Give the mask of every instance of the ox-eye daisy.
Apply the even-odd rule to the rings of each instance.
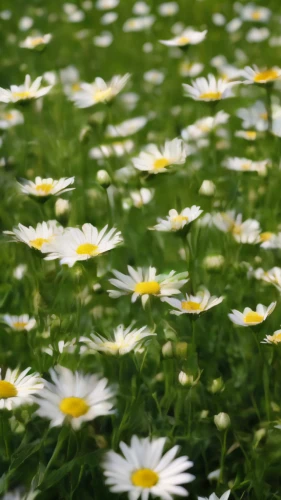
[[[273,302],[267,307],[261,304],[258,304],[255,311],[247,307],[246,307],[242,313],[237,310],[232,310],[232,312],[228,315],[231,321],[235,324],[246,327],[256,325],[262,323],[273,311],[276,305],[276,302]]]
[[[200,77],[193,81],[191,85],[186,84],[182,84],[187,96],[195,100],[208,101],[216,101],[231,97],[231,91],[232,87],[240,83],[239,81],[229,82],[221,78],[217,79],[213,74],[209,74],[207,79],[203,77]]]
[[[180,485],[193,481],[196,477],[184,471],[186,471],[193,466],[193,462],[189,461],[188,456],[175,457],[180,447],[175,446],[163,455],[163,450],[166,442],[166,438],[156,438],[152,439],[133,436],[129,447],[122,441],[120,446],[123,456],[113,451],[109,451],[106,455],[103,466],[106,479],[106,484],[110,486],[110,491],[114,493],[127,493],[129,500],[148,500],[150,495],[165,500],[172,500],[174,495],[187,496],[188,494],[187,490]]]
[[[78,108],[86,108],[94,105],[99,103],[108,102],[112,100],[117,94],[119,94],[126,84],[130,77],[130,74],[126,74],[123,76],[114,76],[111,81],[106,83],[102,78],[98,77],[95,80],[92,84],[86,83],[81,83],[79,90],[73,94],[72,99],[75,104]]]
[[[10,128],[16,125],[24,123],[24,118],[21,112],[15,109],[11,109],[9,110],[1,110],[0,115],[0,129],[5,130]]]
[[[271,269],[267,271],[265,271],[261,268],[256,269],[252,274],[256,279],[264,281],[273,285],[281,292],[281,268],[276,266]]]
[[[255,244],[259,242],[260,236],[261,231],[259,222],[254,219],[248,219],[243,222],[242,219],[242,214],[235,214],[235,211],[228,211],[215,214],[212,218],[212,220],[215,226],[222,231],[231,233],[234,238],[238,243],[242,243]]]
[[[148,145],[145,151],[141,152],[139,156],[132,159],[134,167],[141,171],[145,171],[151,174],[156,174],[166,172],[168,167],[172,165],[184,164],[187,156],[186,146],[181,139],[176,138],[170,141],[166,141],[163,147],[159,149],[156,145],[152,144]]]
[[[281,330],[277,330],[272,334],[274,335],[267,335],[261,343],[266,343],[278,345],[281,341]]]
[[[28,374],[31,368],[30,367],[21,372],[17,369],[12,370],[8,367],[4,378],[2,378],[0,368],[0,409],[4,409],[11,410],[16,407],[26,404],[31,404],[33,400],[32,396],[43,389],[43,383],[38,373]]]
[[[109,290],[109,296],[112,298],[117,298],[123,295],[132,294],[132,302],[136,301],[138,297],[141,297],[142,304],[144,307],[150,295],[159,296],[170,296],[180,293],[179,289],[188,281],[188,272],[185,272],[176,274],[175,271],[171,271],[168,275],[156,275],[156,267],[143,268],[139,267],[136,270],[130,266],[128,266],[129,275],[123,274],[116,270],[112,270],[115,278],[109,280],[112,285],[113,285],[120,290]]]
[[[20,183],[20,188],[23,193],[37,197],[46,197],[52,195],[56,195],[54,196],[60,195],[65,192],[76,189],[67,187],[74,183],[75,177],[67,178],[62,178],[58,180],[54,180],[51,178],[46,178],[46,179],[39,177],[36,177],[34,182],[25,179],[23,184]]]
[[[228,157],[223,164],[223,166],[229,170],[239,171],[244,172],[256,172],[260,174],[258,175],[263,175],[267,173],[267,168],[268,160],[258,161],[254,161],[246,158],[232,157]],[[244,133],[247,134],[247,132]]]
[[[179,231],[199,217],[203,211],[197,206],[194,205],[190,208],[184,208],[179,214],[175,209],[171,209],[166,219],[157,218],[158,224],[151,228],[153,230],[168,232],[172,232]]]
[[[118,355],[116,354],[123,355],[131,351],[139,351],[144,339],[148,337],[156,335],[156,334],[151,332],[147,326],[144,326],[138,329],[136,328],[132,328],[132,324],[126,328],[121,323],[113,332],[113,338],[108,339],[99,335],[91,334],[90,338],[88,337],[81,337],[80,341],[84,342],[90,350],[103,352],[107,354]]]
[[[262,69],[264,70],[259,69],[255,64],[252,69],[250,66],[245,67],[241,72],[241,76],[245,78],[245,82],[244,80],[243,83],[250,84],[266,84],[271,83],[277,80],[281,79],[281,69],[277,67],[273,67],[268,69]]]
[[[198,500],[228,500],[229,496],[230,496],[231,490],[227,490],[221,497],[219,497],[214,493],[211,494],[210,497],[198,497]]]
[[[270,17],[272,13],[271,12],[269,8],[258,6],[254,3],[250,3],[244,6],[243,6],[240,12],[240,16],[243,21],[262,22],[268,22]]]
[[[223,297],[219,297],[211,296],[209,291],[204,288],[195,295],[196,296],[186,294],[185,298],[180,300],[175,298],[171,298],[165,297],[160,300],[166,302],[177,310],[171,310],[171,314],[179,315],[184,314],[198,314],[202,313],[215,306],[219,304],[223,301]]]
[[[42,251],[42,248],[45,243],[50,243],[55,237],[63,232],[63,228],[59,225],[57,221],[54,220],[46,222],[38,223],[35,229],[31,226],[27,227],[21,224],[19,224],[17,228],[13,228],[13,231],[4,231],[4,233],[13,236],[12,241],[21,242],[27,244],[30,248],[34,248],[37,250]]]
[[[42,251],[49,254],[45,259],[47,260],[60,259],[60,264],[67,264],[70,268],[78,261],[88,260],[114,248],[123,241],[122,237],[120,232],[113,228],[106,232],[108,227],[107,224],[100,232],[94,225],[87,223],[82,226],[82,229],[76,228],[67,228],[62,235],[59,236],[49,243],[43,246]]]
[[[13,316],[6,314],[3,317],[3,322],[4,322],[12,329],[16,331],[29,331],[35,327],[36,326],[36,322],[35,318],[29,317],[29,315],[28,314],[24,314],[19,316]]]
[[[18,45],[22,48],[25,48],[33,50],[36,49],[41,49],[45,46],[50,42],[52,38],[52,34],[44,34],[46,35],[29,36],[22,42]]]
[[[180,35],[170,40],[160,40],[160,44],[161,43],[167,46],[174,46],[183,47],[189,45],[195,45],[201,43],[205,38],[207,33],[207,29],[202,32],[197,31],[191,28],[186,28]]]
[[[47,86],[42,88],[40,88],[42,77],[36,78],[32,84],[31,80],[30,75],[26,75],[25,79],[24,84],[20,85],[21,86],[11,85],[10,90],[6,90],[0,87],[0,102],[8,103],[13,102],[27,101],[39,98],[47,94],[51,89],[52,85]]]
[[[51,369],[50,372],[52,382],[44,381],[45,385],[44,389],[36,399],[39,406],[37,413],[40,417],[49,419],[51,427],[62,426],[65,420],[69,422],[74,429],[79,429],[83,422],[92,420],[98,416],[111,414],[113,407],[113,400],[114,392],[108,384],[108,380],[94,375],[84,375],[78,372],[73,373],[71,370],[61,366],[57,366],[55,370]]]

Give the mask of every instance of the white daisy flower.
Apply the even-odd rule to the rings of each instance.
[[[114,8],[118,6],[119,2],[119,0],[97,0],[95,7],[99,10],[109,10]]]
[[[178,316],[184,314],[200,314],[219,304],[223,301],[224,297],[219,297],[211,296],[209,291],[204,288],[195,295],[196,296],[186,294],[185,298],[181,300],[172,298],[165,297],[160,300],[167,303],[176,309],[176,310],[171,311],[171,314],[174,314]]]
[[[12,235],[12,241],[18,242],[22,242],[26,244],[31,248],[41,251],[44,244],[49,243],[57,236],[63,233],[63,228],[59,225],[57,221],[53,220],[45,222],[40,223],[39,222],[35,228],[31,227],[32,226],[27,227],[21,224],[19,224],[17,228],[13,228],[13,231],[4,231],[4,234]]]
[[[256,130],[240,130],[235,132],[235,137],[243,138],[244,139],[250,141],[255,141],[257,138],[257,134]]]
[[[123,355],[133,351],[137,352],[143,344],[144,339],[151,336],[155,336],[156,334],[151,332],[147,326],[144,326],[138,329],[136,328],[132,329],[133,324],[126,328],[121,323],[113,332],[113,338],[108,339],[99,335],[91,334],[90,338],[85,337],[81,337],[80,341],[84,342],[90,350],[103,352],[107,354],[118,355]]]
[[[25,179],[23,184],[19,183],[21,191],[26,194],[38,197],[46,197],[52,195],[56,196],[68,191],[75,189],[76,188],[69,188],[68,186],[74,183],[75,177],[67,178],[62,178],[58,180],[53,180],[52,178],[48,178],[44,179],[38,176],[36,177],[34,182]]]
[[[113,36],[111,32],[107,31],[103,31],[100,35],[94,37],[93,40],[94,45],[98,47],[108,47],[112,44],[113,40]]]
[[[192,62],[188,60],[185,60],[180,62],[179,68],[179,72],[180,76],[185,77],[195,77],[199,75],[203,70],[204,69],[204,65],[202,63],[198,62]]]
[[[281,330],[278,330],[274,332],[273,335],[267,335],[261,343],[265,343],[278,345],[281,341]]]
[[[270,31],[265,27],[261,28],[253,28],[249,30],[246,36],[246,40],[250,43],[259,43],[267,39],[270,35]]]
[[[174,2],[165,2],[159,5],[158,10],[159,14],[164,17],[167,17],[175,15],[178,11],[179,9],[179,7],[178,3],[173,1]]]
[[[260,225],[258,221],[254,219],[248,219],[243,222],[242,219],[242,214],[235,215],[235,211],[229,211],[218,213],[213,215],[212,221],[215,226],[222,231],[231,233],[235,240],[239,243],[243,243],[254,244],[259,242],[260,232],[261,232]]]
[[[89,152],[89,157],[92,159],[98,159],[100,160],[106,158],[113,157],[111,156],[121,157],[132,152],[135,146],[133,141],[129,139],[122,141],[116,141],[109,144],[102,144],[97,147],[91,148]]]
[[[193,124],[188,126],[180,132],[182,137],[185,141],[193,140],[197,140],[208,135],[219,126],[224,124],[228,122],[230,115],[224,111],[220,111],[213,116],[204,117],[198,120]]]
[[[140,130],[146,125],[148,121],[146,117],[140,116],[141,117],[136,117],[125,121],[117,125],[109,125],[106,129],[105,135],[108,137],[126,137],[132,135],[136,133]]]
[[[261,247],[265,249],[274,249],[281,248],[281,234],[280,232],[276,234],[272,232],[266,231],[267,232],[263,232],[259,235],[260,239]]]
[[[160,231],[169,232],[179,231],[199,217],[203,211],[199,206],[194,205],[190,208],[184,208],[179,214],[176,209],[171,209],[166,219],[157,218],[158,224],[149,229]]]
[[[12,370],[8,367],[4,378],[2,377],[0,368],[0,409],[4,409],[11,410],[16,407],[26,404],[31,404],[34,402],[32,396],[43,389],[43,382],[38,373],[28,374],[31,368],[30,367],[21,372],[17,369]]]
[[[162,72],[158,70],[154,69],[151,70],[144,73],[143,77],[145,81],[154,85],[161,85],[163,82],[165,78],[165,74]]]
[[[50,373],[52,382],[44,381],[45,385],[36,402],[40,406],[36,413],[41,417],[49,419],[51,427],[60,426],[67,420],[75,430],[79,429],[82,423],[88,421],[92,420],[99,416],[113,414],[113,400],[114,392],[108,384],[108,380],[94,375],[85,375],[79,372],[74,373],[70,370],[61,366],[57,366],[55,370],[51,368]]]
[[[273,267],[273,268],[267,271],[265,271],[261,268],[256,269],[253,273],[253,275],[256,279],[264,281],[273,285],[281,292],[281,268],[276,266]]]
[[[67,264],[70,268],[78,261],[84,261],[97,256],[114,248],[119,244],[123,242],[123,239],[120,232],[113,228],[107,232],[108,224],[100,231],[94,226],[91,224],[87,223],[82,226],[82,229],[74,228],[67,228],[62,235],[57,236],[54,240],[49,243],[44,244],[41,252],[50,254],[44,259],[47,260],[60,259],[60,264]]]
[[[162,173],[167,171],[167,167],[174,165],[184,164],[186,159],[187,153],[186,146],[181,139],[176,138],[170,141],[166,141],[163,147],[159,149],[156,145],[152,144],[148,145],[145,151],[141,152],[139,156],[132,159],[133,164],[136,169],[154,174]]]
[[[221,497],[219,497],[214,493],[213,493],[208,497],[198,497],[198,500],[228,500],[229,496],[230,496],[231,490],[227,490]]]
[[[28,101],[33,99],[37,99],[47,94],[51,89],[52,85],[47,86],[42,88],[40,88],[42,77],[36,78],[32,84],[31,80],[30,75],[26,75],[25,79],[24,84],[20,85],[21,86],[11,85],[10,90],[6,90],[0,87],[0,102],[8,103],[13,102],[13,103],[23,101]]]
[[[230,157],[224,161],[223,166],[229,170],[239,171],[244,172],[258,172],[261,176],[262,174],[264,175],[267,171],[266,166],[267,168],[268,160],[260,161],[254,161],[246,158]]]
[[[18,45],[22,48],[25,48],[33,50],[35,49],[42,48],[48,44],[51,40],[53,35],[49,34],[44,34],[46,35],[29,36],[22,42]]]
[[[231,91],[232,87],[242,82],[237,81],[229,82],[220,78],[216,79],[215,75],[209,74],[207,79],[203,77],[200,77],[193,81],[191,85],[186,84],[182,84],[184,89],[186,92],[186,97],[190,97],[195,100],[208,101],[216,101],[231,97]]]
[[[175,47],[173,46],[182,47],[189,45],[196,45],[202,42],[205,38],[207,34],[207,29],[202,32],[197,31],[192,28],[186,28],[180,35],[170,40],[159,40],[163,45]]]
[[[21,112],[15,109],[12,109],[8,110],[4,110],[0,112],[0,128],[1,130],[5,130],[17,125],[20,124],[24,123],[24,118]]]
[[[151,294],[158,297],[174,295],[180,293],[179,289],[188,281],[188,272],[178,273],[172,271],[167,275],[156,275],[156,267],[143,268],[139,267],[136,270],[130,266],[128,266],[129,275],[126,275],[116,270],[112,271],[115,277],[108,281],[119,290],[108,290],[110,298],[117,298],[123,295],[132,294],[132,302],[136,301],[138,297],[141,297],[142,305],[144,307]]]
[[[232,313],[228,314],[228,316],[233,323],[245,327],[250,326],[254,326],[263,322],[273,311],[277,303],[278,302],[273,302],[267,307],[261,304],[258,304],[255,311],[247,307],[246,307],[242,313],[237,310],[232,310]]]
[[[130,78],[130,74],[128,73],[123,76],[118,75],[113,77],[110,82],[106,82],[98,76],[92,84],[86,83],[80,83],[80,89],[72,95],[71,99],[78,108],[86,108],[94,105],[100,103],[108,102],[118,95],[124,87]]]
[[[154,24],[155,20],[155,16],[151,15],[147,15],[147,16],[136,17],[130,18],[126,20],[123,26],[123,31],[126,32],[137,32],[142,31],[146,29],[148,29]]]
[[[240,16],[243,21],[262,22],[268,22],[272,14],[269,8],[257,6],[256,4],[251,3],[242,7],[241,11],[240,12]]]
[[[24,314],[19,316],[15,316],[7,314],[6,313],[3,317],[3,322],[7,324],[10,328],[16,331],[29,331],[32,329],[36,326],[36,322],[35,318],[29,317],[29,315],[28,314]]]
[[[268,69],[262,69],[264,70],[259,69],[255,64],[253,67],[247,66],[240,72],[241,76],[245,78],[244,84],[267,84],[281,79],[281,69],[277,67],[273,67]]]
[[[142,188],[138,191],[132,191],[130,192],[130,196],[133,202],[133,204],[136,208],[140,208],[144,205],[148,204],[153,199],[154,193],[154,189]]]
[[[256,101],[254,105],[248,108],[239,108],[236,113],[237,116],[243,120],[242,124],[243,128],[248,129],[254,128],[258,131],[264,131],[268,129],[268,116],[266,108],[262,101]]]
[[[5,494],[2,498],[2,500],[34,500],[39,493],[39,490],[32,491],[25,493],[23,489],[20,488],[6,493]]]
[[[166,442],[166,438],[156,438],[152,439],[133,436],[129,447],[122,441],[120,446],[123,456],[113,451],[109,451],[106,456],[103,466],[106,479],[106,484],[110,487],[110,491],[114,493],[127,493],[129,500],[148,500],[149,496],[157,497],[163,500],[172,500],[174,495],[187,496],[188,494],[187,490],[180,485],[193,481],[195,477],[185,471],[193,466],[193,462],[189,461],[187,456],[183,456],[175,459],[176,454],[178,453],[179,447],[175,446],[163,455],[163,450]]]
[[[43,352],[51,356],[53,356],[56,351],[61,354],[64,352],[66,352],[70,354],[74,352],[76,352],[75,351],[77,347],[77,339],[75,338],[70,341],[68,341],[60,340],[57,344],[55,348],[50,343],[50,345],[46,347],[42,347],[42,352]]]

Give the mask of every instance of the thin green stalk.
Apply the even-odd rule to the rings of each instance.
[[[218,482],[221,483],[223,483],[224,465],[225,463],[226,447],[227,429],[226,429],[223,434],[221,450],[220,467],[220,473]]]

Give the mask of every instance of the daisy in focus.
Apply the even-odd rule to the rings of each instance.
[[[21,372],[17,369],[12,370],[8,367],[4,378],[2,377],[0,369],[0,409],[4,409],[11,410],[16,407],[26,404],[30,404],[34,403],[33,396],[34,395],[43,389],[43,382],[38,373],[28,374],[31,368],[30,367]]]
[[[44,381],[44,388],[38,397],[36,397],[36,402],[39,406],[37,413],[40,417],[49,419],[51,427],[62,426],[66,420],[76,430],[80,428],[82,423],[88,421],[92,420],[101,415],[110,415],[113,411],[113,402],[114,392],[108,384],[108,380],[94,375],[84,375],[78,372],[73,373],[71,370],[61,366],[57,366],[55,370],[51,368],[50,373],[52,382]]]
[[[142,268],[140,267],[135,270],[132,266],[128,266],[129,275],[126,275],[116,270],[112,271],[115,277],[108,281],[119,290],[108,290],[110,298],[117,298],[123,295],[132,294],[132,302],[136,301],[138,297],[141,297],[142,305],[144,306],[151,295],[159,297],[174,295],[180,293],[180,289],[188,280],[188,272],[178,273],[172,271],[167,275],[157,275],[156,267]]]
[[[172,165],[179,165],[184,164],[187,156],[186,144],[180,139],[176,138],[170,141],[166,141],[163,147],[159,149],[156,145],[152,144],[148,145],[145,151],[141,152],[139,156],[132,159],[133,164],[135,168],[139,170],[148,172],[150,174],[156,174],[160,173],[167,172],[167,167],[170,167]]]
[[[231,89],[232,91],[232,87],[242,82],[237,81],[229,82],[220,78],[218,79],[213,75],[209,73],[208,78],[200,77],[193,81],[192,85],[186,84],[182,84],[184,89],[186,93],[185,96],[191,98],[195,100],[211,102],[209,101],[218,101],[232,96]]]
[[[175,309],[171,311],[171,314],[174,314],[178,316],[184,314],[200,314],[219,304],[223,301],[224,297],[219,297],[211,296],[209,291],[204,288],[195,295],[196,296],[186,294],[185,298],[181,300],[172,298],[165,297],[161,299],[164,303],[165,301]]]
[[[9,103],[21,102],[25,102],[33,99],[37,99],[47,94],[51,89],[52,85],[40,88],[42,79],[42,77],[37,77],[32,84],[31,80],[30,75],[26,75],[24,83],[20,86],[12,85],[8,91],[0,87],[0,102]]]
[[[29,317],[29,315],[28,314],[24,314],[19,316],[14,316],[6,314],[3,317],[3,322],[4,322],[12,329],[16,331],[29,331],[32,329],[36,326],[36,322],[35,318]]]
[[[272,313],[276,306],[277,302],[273,302],[267,307],[261,304],[258,304],[255,311],[247,307],[246,307],[242,313],[237,310],[232,310],[232,313],[228,314],[228,316],[233,323],[237,325],[246,327],[250,326],[254,326],[261,323]]]
[[[175,46],[180,47],[184,47],[188,45],[196,45],[202,42],[205,38],[207,34],[207,29],[202,32],[197,31],[192,29],[193,28],[186,28],[180,35],[170,40],[160,40],[160,43],[164,45],[173,47]]]
[[[36,177],[34,182],[25,179],[23,184],[19,183],[20,184],[20,188],[23,193],[37,197],[45,197],[53,195],[57,196],[65,192],[76,189],[67,187],[74,183],[75,177],[67,178],[62,178],[58,180],[53,180],[52,178],[48,178],[44,179],[40,177]]]
[[[87,223],[82,226],[82,229],[76,228],[66,228],[64,233],[58,236],[54,240],[43,245],[42,252],[48,254],[45,258],[45,260],[49,260],[60,259],[60,264],[67,264],[70,268],[78,261],[82,261],[90,259],[115,248],[118,245],[123,242],[123,239],[120,232],[113,228],[107,232],[108,224],[100,231],[94,226],[91,224]]]
[[[142,346],[144,339],[157,335],[151,332],[147,326],[144,326],[138,329],[136,328],[132,328],[133,324],[126,328],[122,325],[119,325],[113,332],[113,338],[108,339],[99,335],[91,334],[90,338],[85,337],[81,337],[80,341],[84,342],[90,350],[104,352],[105,354],[118,355],[123,355],[133,351],[137,352]]]
[[[241,76],[245,78],[244,84],[262,84],[262,85],[274,82],[275,81],[281,79],[281,69],[277,67],[266,69],[261,70],[255,65],[252,67],[248,66],[244,68],[241,72]]]
[[[12,241],[18,242],[22,242],[26,244],[31,248],[41,251],[44,244],[49,243],[57,236],[63,232],[63,228],[59,225],[57,221],[53,220],[45,222],[40,223],[39,222],[35,228],[31,227],[32,226],[27,227],[21,224],[19,224],[17,228],[13,228],[13,231],[4,231],[4,234],[12,235]]]
[[[12,109],[8,110],[4,110],[0,112],[0,129],[2,130],[6,130],[13,127],[14,126],[25,123],[24,122],[24,118],[21,112],[15,109]]]
[[[44,48],[51,40],[52,39],[52,35],[51,34],[47,34],[45,35],[29,36],[22,42],[18,45],[22,48],[31,49],[31,50]]]
[[[261,229],[258,221],[254,219],[248,219],[243,222],[242,218],[242,214],[237,214],[231,210],[232,211],[223,212],[215,214],[212,218],[212,222],[217,228],[226,233],[231,233],[234,238],[238,243],[242,243],[255,244],[259,242]]]
[[[126,74],[123,76],[118,75],[113,77],[110,82],[106,83],[102,78],[98,77],[95,80],[92,84],[84,83],[80,83],[80,89],[72,95],[71,99],[78,108],[87,108],[99,103],[106,103],[114,99],[121,91],[124,88],[130,77],[130,74]]]
[[[173,232],[181,230],[199,217],[203,211],[199,206],[194,205],[190,208],[184,208],[179,214],[175,209],[171,209],[166,219],[157,218],[158,224],[149,229],[158,231],[169,232]]]
[[[133,436],[129,447],[122,441],[120,446],[123,456],[113,451],[109,451],[106,455],[103,466],[106,479],[106,484],[110,486],[110,491],[114,493],[127,493],[129,500],[148,500],[149,496],[157,497],[163,500],[172,500],[174,495],[187,496],[188,494],[187,490],[180,485],[193,481],[196,477],[184,471],[186,471],[193,466],[193,462],[189,461],[188,456],[175,457],[180,447],[175,446],[163,455],[163,450],[166,442],[166,438],[156,438],[152,439]]]
[[[281,342],[281,330],[278,330],[274,332],[273,335],[267,335],[261,343],[265,343],[277,345]]]

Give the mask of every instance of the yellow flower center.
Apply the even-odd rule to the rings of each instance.
[[[145,488],[150,488],[154,486],[158,483],[159,477],[157,473],[150,469],[142,468],[144,469],[139,469],[134,472],[131,477],[132,482],[134,486]]]
[[[175,216],[171,219],[172,227],[174,227],[178,228],[179,225],[188,221],[188,217],[186,216],[179,215]]]
[[[99,254],[98,246],[90,243],[85,243],[80,245],[79,245],[77,249],[76,248],[76,253],[80,255],[86,255],[95,256]]]
[[[272,336],[268,336],[268,338],[271,342],[276,343],[276,344],[281,342],[281,333],[277,333],[279,334],[275,334]]]
[[[16,388],[13,384],[9,382],[4,380],[0,380],[0,398],[6,399],[11,397],[15,397],[16,396],[18,392]]]
[[[253,11],[251,15],[251,16],[253,20],[260,20],[261,18],[261,12],[257,10],[258,11]]]
[[[5,117],[3,118],[9,121],[13,119],[13,113],[9,112],[5,113],[4,113],[3,117]]]
[[[12,93],[12,97],[17,99],[20,100],[24,100],[32,98],[32,95],[30,91],[22,91],[18,92],[14,92]]]
[[[30,242],[29,242],[32,247],[38,250],[42,250],[41,249],[44,243],[48,243],[50,240],[50,238],[37,238],[33,240],[30,240]]]
[[[249,171],[251,168],[251,164],[252,163],[249,162],[241,164],[241,170],[245,171]]]
[[[267,120],[268,118],[268,114],[269,113],[266,112],[262,113],[259,115],[262,120]]]
[[[112,92],[112,88],[110,87],[104,90],[99,90],[94,93],[94,100],[97,102],[102,102],[108,100],[111,96]]]
[[[254,81],[258,83],[261,83],[274,80],[278,78],[279,74],[276,70],[272,69],[270,69],[265,71],[257,73],[254,77]]]
[[[259,323],[263,321],[264,318],[265,317],[260,314],[254,311],[251,311],[246,314],[244,318],[244,323],[248,324],[255,323]]]
[[[241,226],[237,224],[234,224],[232,228],[231,229],[232,234],[236,235],[240,235],[241,233]]]
[[[203,308],[201,306],[201,304],[193,301],[182,301],[181,303],[181,307],[183,310],[190,311],[196,311],[203,310]]]
[[[256,139],[256,135],[257,135],[256,131],[246,131],[245,134],[246,137],[251,140],[255,140]]]
[[[162,169],[170,165],[170,161],[166,158],[162,157],[164,158],[159,158],[154,161],[153,168],[157,170],[160,169]]]
[[[83,398],[75,397],[69,397],[62,399],[59,406],[60,410],[65,414],[74,418],[77,418],[84,415],[88,412],[89,408],[88,404],[87,404]]]
[[[179,38],[177,42],[178,44],[178,45],[182,46],[190,43],[190,38],[186,37],[187,36],[183,36]]]
[[[159,293],[160,291],[160,286],[158,282],[154,281],[146,281],[148,282],[143,282],[137,283],[134,290],[135,292],[141,294],[139,295],[149,294],[154,295]]]
[[[204,93],[199,96],[201,98],[199,99],[214,100],[220,100],[222,97],[222,93],[220,92],[206,92],[208,93]]]
[[[202,124],[198,125],[199,130],[203,132],[209,132],[211,129],[211,127],[205,124]]]
[[[25,322],[22,322],[18,321],[20,322],[15,322],[13,323],[13,327],[18,330],[23,330],[26,326],[29,323]]]
[[[44,183],[40,184],[37,184],[35,188],[38,193],[42,192],[44,196],[45,195],[48,195],[53,188],[53,183]]]
[[[75,92],[79,91],[81,88],[80,83],[78,82],[76,82],[72,84],[71,87],[72,91]]]
[[[33,38],[35,39],[31,40],[31,45],[34,47],[39,46],[37,45],[43,44],[45,43],[43,38],[41,37],[36,37],[38,38]]]
[[[274,233],[270,232],[264,232],[260,234],[260,240],[263,242],[269,241],[272,237]]]

